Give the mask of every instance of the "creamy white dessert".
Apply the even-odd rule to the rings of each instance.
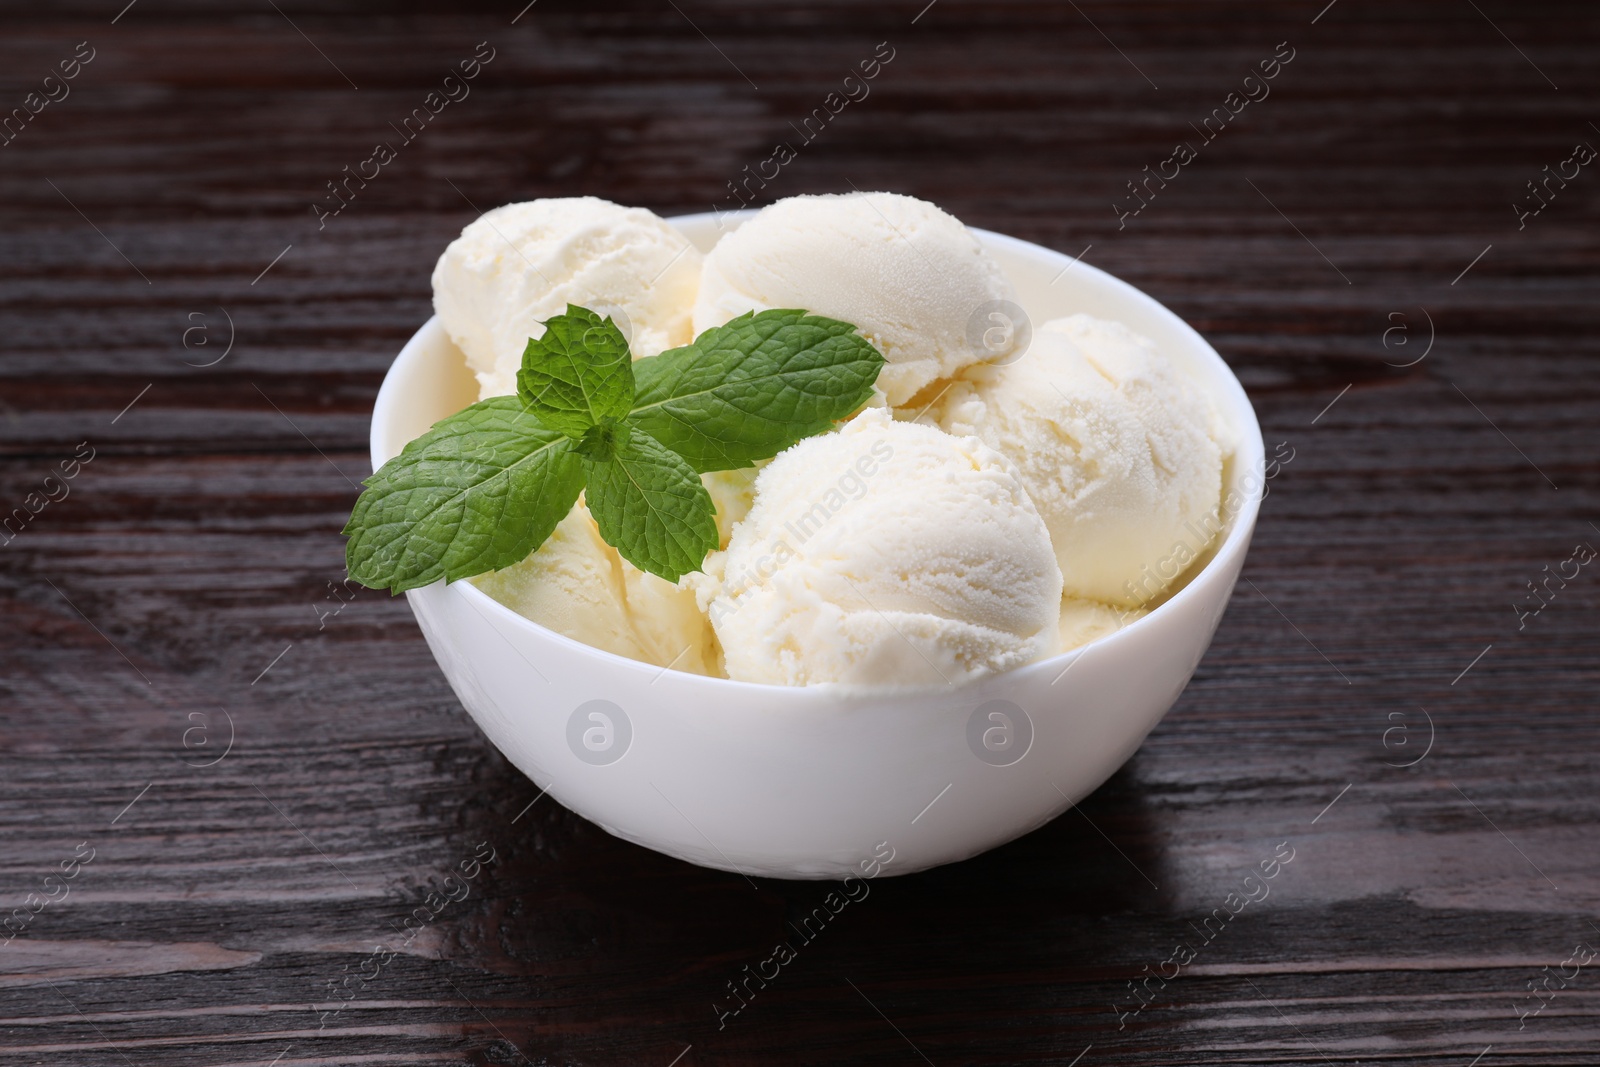
[[[973,312],[1016,296],[1009,279],[960,222],[931,204],[896,194],[794,197],[766,208],[701,257],[677,231],[649,212],[585,198],[508,205],[477,220],[447,249],[434,273],[435,306],[488,396],[513,393],[525,344],[570,303],[620,315],[636,358],[654,355],[748,311],[793,307],[851,323],[886,356],[874,401],[834,431],[810,437],[756,467],[701,475],[715,505],[720,549],[676,585],[637,569],[603,540],[581,499],[544,545],[512,568],[470,579],[502,604],[574,640],[662,667],[771,684],[952,684],[1011,668],[1103,638],[1141,617],[1204,553],[1221,529],[1222,429],[1204,393],[1147,340],[1118,323],[1077,315],[1036,326],[1026,350],[972,344]]]
[[[544,320],[565,311],[569,303],[614,316],[628,338],[634,358],[648,357],[692,341],[691,313],[701,269],[701,254],[676,230],[647,209],[625,207],[593,197],[545,199],[511,204],[491,210],[465,228],[439,259],[432,277],[435,309],[452,340],[465,355],[480,384],[480,399],[516,393],[516,377],[528,339],[543,336]]]
[[[799,197],[777,201],[720,240],[705,261],[693,318],[696,335],[746,312],[793,307],[854,324],[887,359],[877,383],[891,405],[902,405],[928,385],[982,359],[1001,359],[1011,354],[1010,341],[987,348],[969,340],[969,324],[981,308],[996,301],[1016,301],[1016,292],[1000,267],[959,220],[926,201],[888,192]]]
[[[941,397],[930,413],[947,432],[977,436],[1012,461],[1048,527],[1068,597],[1126,607],[1140,605],[1165,592],[1210,543],[1220,527],[1222,455],[1216,418],[1203,393],[1148,341],[1121,324],[1080,314],[1036,326],[1027,354],[1008,365],[974,367]]]
[[[756,478],[759,472],[759,466],[735,470],[713,472],[701,475],[702,484],[706,487],[716,509],[716,521],[719,537],[719,547],[727,548],[733,527],[747,515],[754,503]]]
[[[1046,528],[1010,466],[999,454],[974,438],[959,438],[927,426],[895,421],[887,411],[869,408],[835,432],[807,438],[777,456],[756,478],[754,504],[747,517],[734,526],[728,548],[708,558],[704,573],[685,580],[698,591],[720,641],[729,678],[798,686],[824,682],[926,684],[955,683],[1029,662],[1056,650],[1061,578]]]
[[[1068,651],[1114,633],[1148,613],[1143,607],[1122,608],[1069,596],[1062,599],[1059,618],[1059,651]]]
[[[632,566],[600,537],[596,524],[581,500],[542,546],[520,563],[470,580],[491,597],[520,614],[570,638],[622,656],[691,673],[720,674],[715,638],[705,615],[699,610],[693,593]]]

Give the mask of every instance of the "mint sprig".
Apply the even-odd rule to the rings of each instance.
[[[748,314],[702,334],[691,345],[635,362],[616,324],[585,308],[569,304],[524,351],[517,395],[484,400],[440,421],[368,479],[345,528],[349,574],[364,585],[396,592],[509,567],[539,548],[584,491],[601,536],[633,565],[672,581],[699,567],[718,542],[712,502],[697,473],[748,466],[832,425],[865,403],[885,360],[850,324],[789,309]]]

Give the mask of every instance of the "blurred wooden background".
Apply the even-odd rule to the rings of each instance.
[[[30,516],[0,547],[0,894],[19,932],[0,952],[0,1063],[141,1064],[1209,1064],[1578,1065],[1600,1057],[1600,971],[1576,946],[1600,946],[1598,570],[1549,583],[1536,616],[1528,588],[1600,538],[1597,168],[1528,191],[1585,142],[1600,147],[1596,9],[1585,3],[978,2],[739,4],[714,0],[419,4],[70,0],[0,6],[0,114],[16,107],[0,156],[0,512]],[[1154,294],[1203,332],[1239,372],[1281,456],[1241,585],[1194,683],[1134,760],[1075,813],[976,861],[875,885],[724,1029],[711,1006],[828,888],[702,871],[625,844],[543,798],[482,739],[439,675],[404,604],[370,592],[341,601],[342,523],[366,467],[367,416],[385,366],[430,311],[429,270],[445,243],[485,207],[535,196],[593,194],[667,213],[708,210],[883,42],[895,58],[770,184],[766,196],[881,187],[932,199],[967,221],[1076,253]],[[321,230],[311,207],[484,41],[494,54],[480,76]],[[1177,979],[1136,1000],[1130,989],[1285,840],[1296,859]],[[1126,183],[1157,165],[1281,46],[1293,60],[1135,216]],[[495,859],[408,944],[394,927],[486,842]]]

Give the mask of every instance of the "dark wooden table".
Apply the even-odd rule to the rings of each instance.
[[[1573,149],[1600,143],[1599,14],[1592,3],[1110,3],[978,2],[736,4],[717,0],[419,4],[70,0],[4,6],[0,109],[16,108],[0,157],[0,512],[13,517],[0,545],[0,889],[20,931],[0,952],[0,1064],[1082,1064],[1377,1064],[1493,1067],[1600,1063],[1600,878],[1599,567],[1579,560],[1600,544],[1599,175]],[[763,159],[883,41],[894,57],[762,194],[889,188],[932,199],[967,221],[1061,248],[1143,287],[1201,329],[1238,371],[1282,457],[1239,590],[1192,685],[1140,752],[1077,812],[975,861],[879,884],[721,1030],[712,1005],[828,888],[699,870],[619,841],[546,799],[488,745],[451,695],[403,601],[342,591],[342,523],[366,466],[367,415],[387,363],[430,311],[429,270],[442,247],[483,208],[516,199],[588,193],[669,213],[731,206],[727,185]],[[475,52],[493,58],[320,229],[314,206]],[[1207,943],[1201,923],[1284,841],[1294,854],[1270,890]],[[1136,215],[1127,183],[1159,170],[1181,140],[1197,151]],[[474,854],[489,856],[460,901],[428,900]],[[1264,89],[1244,78],[1275,55],[1292,56]],[[419,906],[430,919],[406,942],[396,927]],[[1200,947],[1170,982],[1174,946]]]

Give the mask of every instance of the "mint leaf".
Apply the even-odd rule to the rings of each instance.
[[[625,425],[613,440],[609,458],[583,457],[587,483],[586,502],[602,537],[633,565],[671,581],[702,566],[706,554],[720,543],[714,519],[714,504],[691,465],[640,429]]]
[[[692,344],[633,364],[637,389],[629,421],[702,472],[739,468],[774,455],[800,439],[823,431],[865,403],[885,359],[851,324],[792,310],[770,310],[740,317],[700,335]]]
[[[583,467],[572,440],[529,415],[519,397],[505,396],[482,401],[439,422],[368,479],[345,528],[349,574],[366,586],[400,592],[445,578],[451,581],[510,566],[536,550],[569,512],[583,486]]]
[[[518,377],[518,394],[543,424],[575,439],[591,427],[624,418],[632,406],[634,391],[632,361],[628,343],[611,319],[569,303],[566,313],[548,319],[544,335],[527,343]]]

